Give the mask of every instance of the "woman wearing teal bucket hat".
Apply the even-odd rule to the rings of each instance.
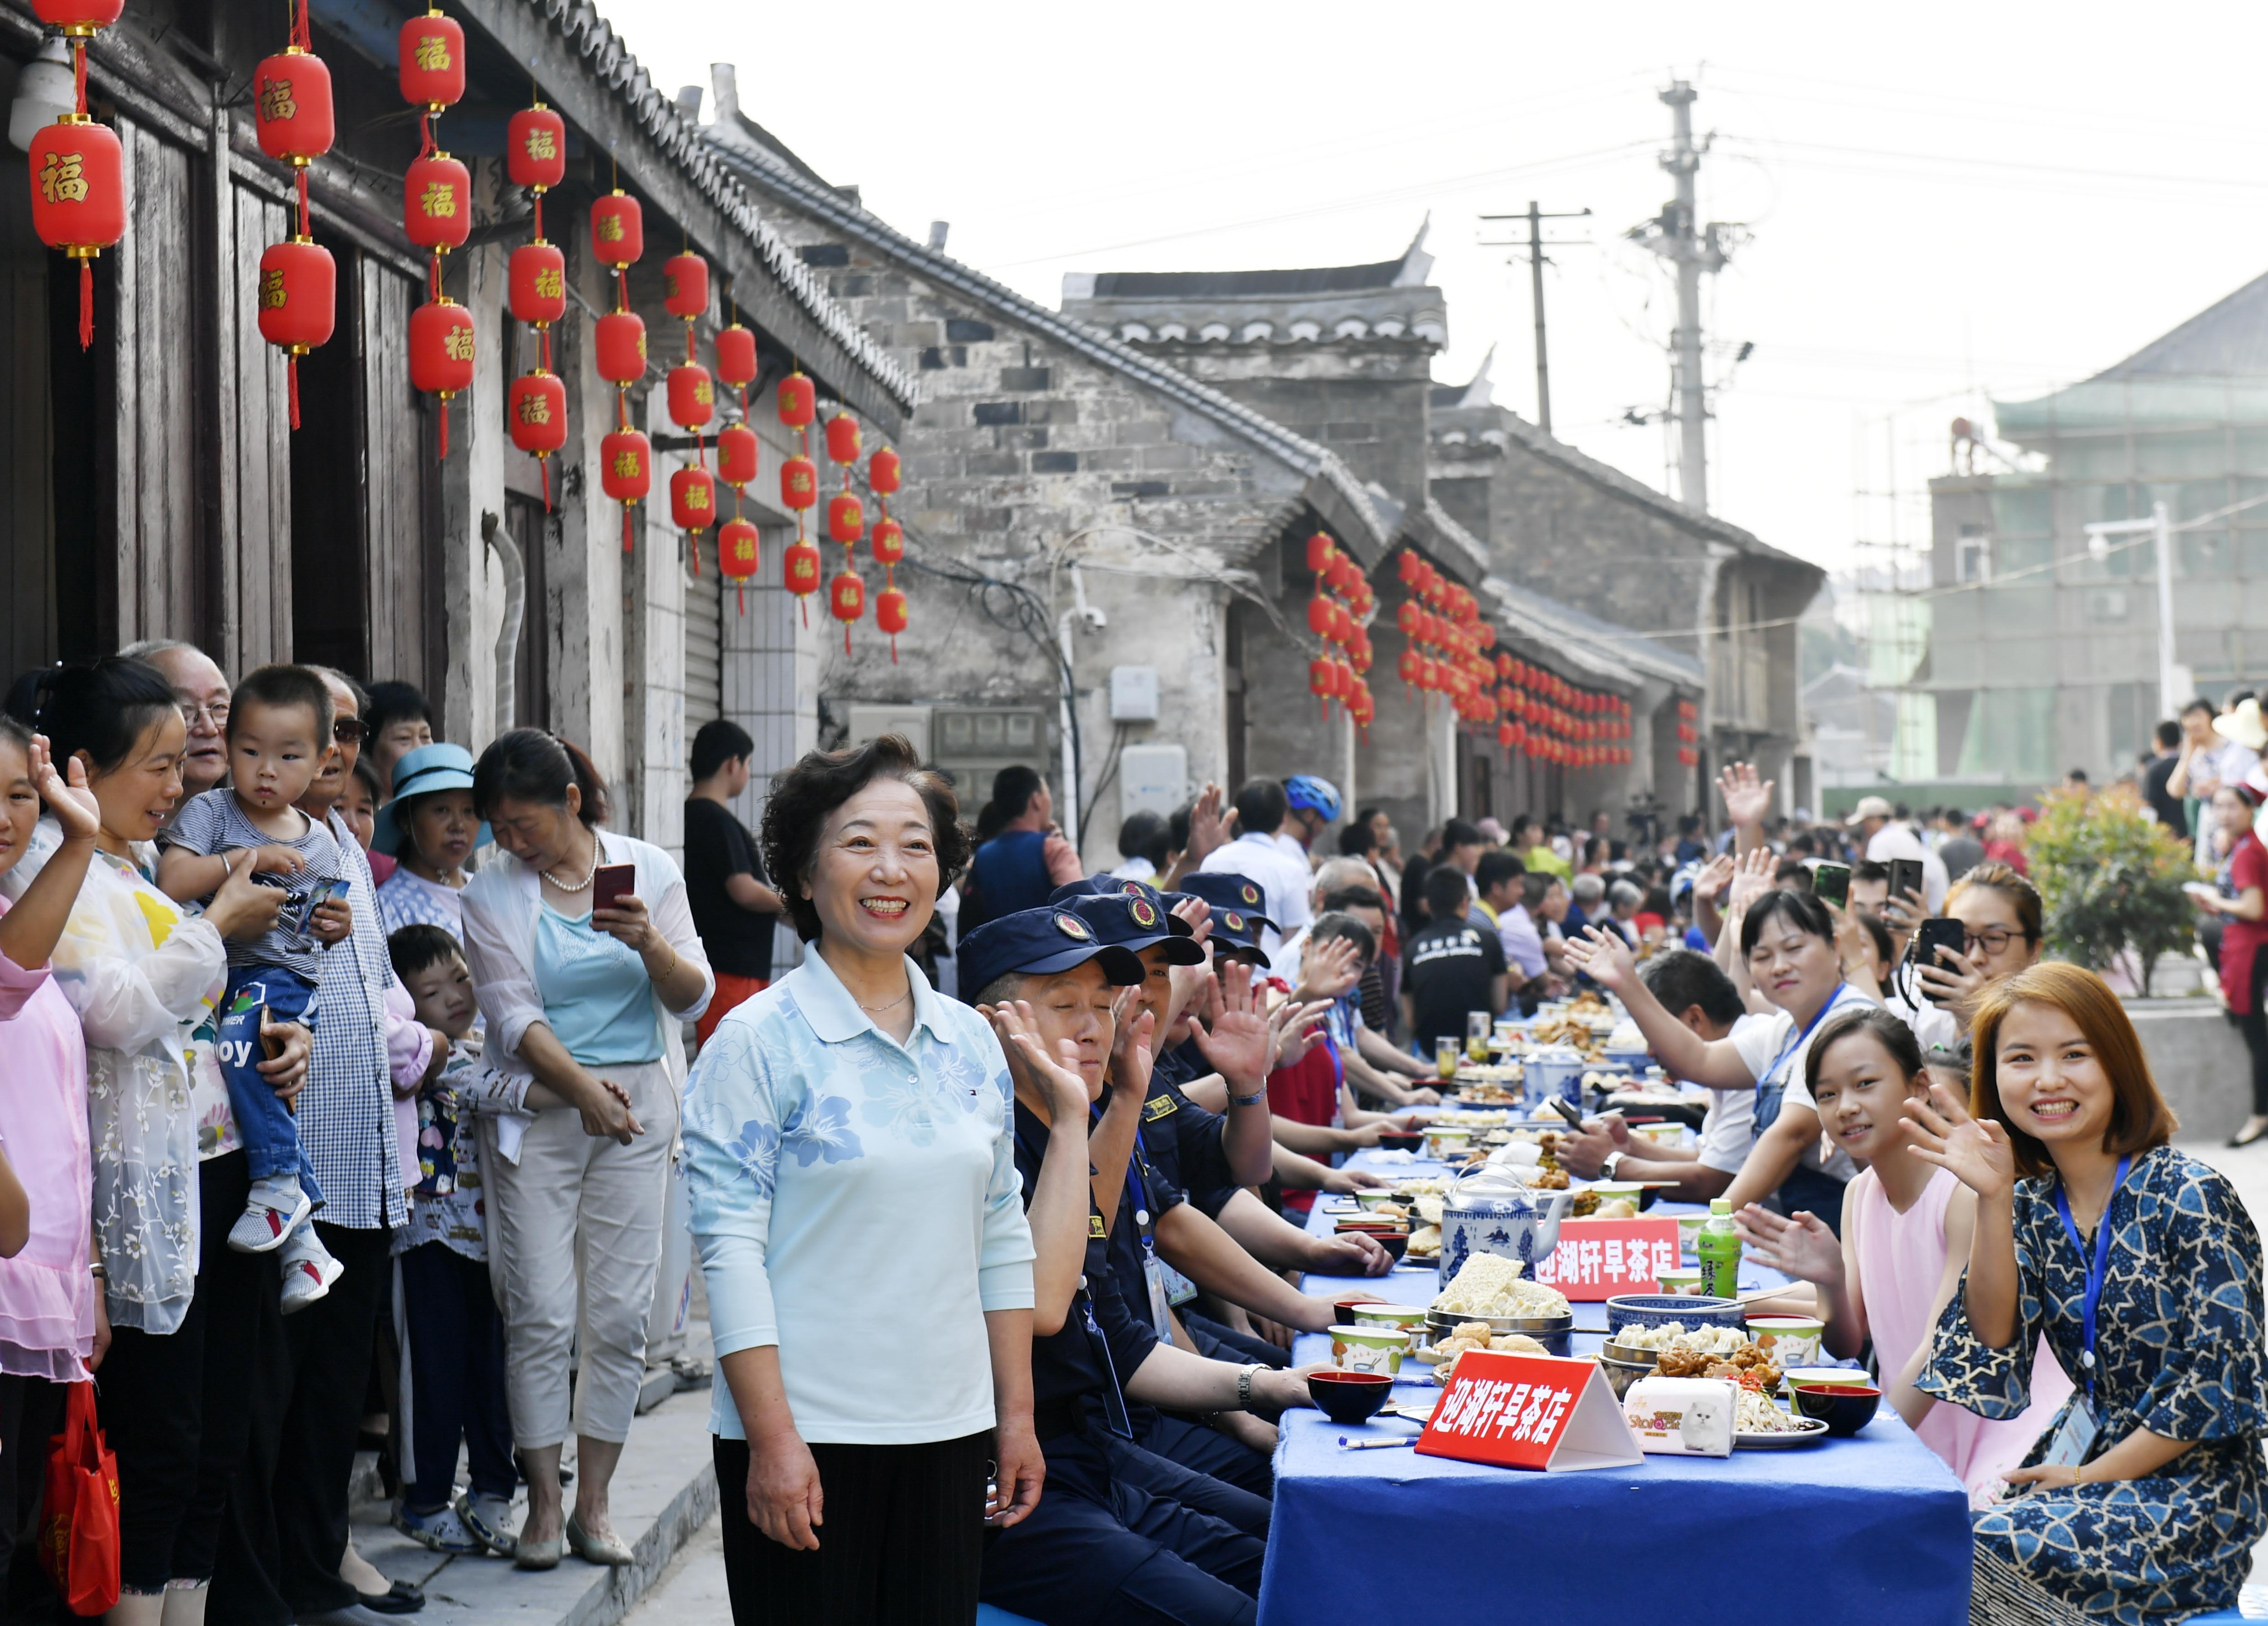
[[[399,866],[376,891],[384,928],[388,935],[411,923],[435,924],[461,940],[461,894],[469,879],[466,866],[473,852],[493,838],[473,808],[474,759],[462,747],[440,742],[415,748],[397,759],[393,769],[392,799],[377,813],[372,847],[397,858]]]

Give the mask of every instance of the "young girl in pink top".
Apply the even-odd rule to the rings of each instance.
[[[2019,1465],[2039,1433],[2051,1423],[2073,1387],[2043,1342],[2036,1354],[2029,1408],[2016,1419],[1992,1422],[1921,1393],[1915,1387],[1938,1318],[1958,1288],[1970,1255],[1975,1196],[1949,1174],[1913,1156],[1903,1102],[1926,1093],[1929,1080],[1911,1028],[1889,1011],[1869,1006],[1830,1019],[1808,1056],[1808,1080],[1826,1135],[1866,1167],[1846,1188],[1841,1241],[1809,1212],[1785,1218],[1752,1204],[1736,1220],[1754,1257],[1820,1288],[1827,1350],[1840,1358],[1856,1357],[1872,1335],[1886,1399],[1968,1488],[1973,1505],[1988,1505],[2006,1490],[2001,1475]]]

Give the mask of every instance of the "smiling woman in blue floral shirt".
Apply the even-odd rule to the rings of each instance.
[[[694,1235],[702,1256],[718,1365],[711,1416],[728,1582],[736,1619],[961,1623],[974,1619],[986,1521],[1012,1525],[1035,1505],[1044,1469],[1033,1431],[1029,1359],[1034,1252],[1014,1161],[1010,1079],[997,1036],[974,1011],[938,996],[905,953],[928,923],[943,882],[968,856],[952,791],[895,735],[852,750],[807,756],[775,783],[762,823],[763,857],[808,948],[802,965],[728,1014],[702,1053],[685,1103]],[[988,1502],[988,1462],[999,1488]]]

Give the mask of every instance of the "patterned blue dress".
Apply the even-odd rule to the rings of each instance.
[[[2139,1427],[2194,1445],[2158,1474],[2140,1479],[2034,1491],[1973,1514],[1979,1612],[1984,1619],[2082,1620],[2143,1626],[2234,1606],[2268,1519],[2263,1503],[2261,1435],[2268,1430],[2261,1245],[2233,1188],[2217,1171],[2168,1146],[2136,1157],[2103,1221],[2115,1228],[2097,1318],[2095,1402],[2102,1424],[2090,1460]],[[2080,1374],[2087,1263],[2066,1234],[2054,1204],[2055,1175],[2018,1182],[2014,1203],[2023,1332],[2015,1347],[1993,1350],[1973,1335],[1961,1292],[1946,1307],[1919,1388],[1991,1419],[2013,1418],[2024,1409],[2035,1335],[2044,1334],[2066,1372]],[[2056,1431],[2051,1427],[2023,1460],[2041,1461]]]

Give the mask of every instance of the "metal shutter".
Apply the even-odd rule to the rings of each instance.
[[[686,739],[688,742],[702,725],[718,717],[722,711],[720,653],[722,633],[723,595],[721,578],[712,570],[705,570],[697,577],[688,576],[684,585],[684,688]]]

